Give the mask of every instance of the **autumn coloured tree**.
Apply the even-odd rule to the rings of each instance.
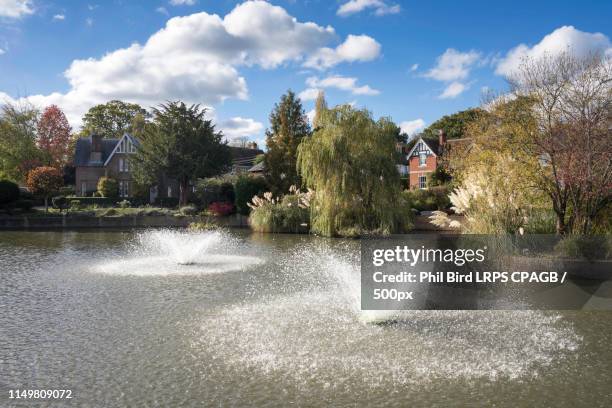
[[[39,167],[32,170],[28,173],[26,183],[30,191],[34,194],[44,198],[46,213],[48,210],[48,199],[63,186],[63,180],[61,172],[57,168],[45,166],[43,167]]]
[[[71,133],[71,128],[66,117],[60,108],[55,105],[51,105],[44,110],[37,127],[37,144],[43,153],[45,164],[60,169],[67,163],[69,156]]]

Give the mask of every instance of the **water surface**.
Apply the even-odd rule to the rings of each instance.
[[[134,232],[0,232],[0,306],[0,406],[31,406],[6,399],[8,389],[71,388],[75,397],[70,401],[37,402],[35,406],[84,406],[107,407],[144,406],[359,406],[611,406],[612,400],[612,312],[436,311],[404,312],[395,324],[371,324],[386,316],[359,311],[359,285],[358,242],[289,235],[258,235],[242,231],[189,234],[177,231],[159,230]]]

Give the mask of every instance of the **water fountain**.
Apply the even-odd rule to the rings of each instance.
[[[239,246],[245,244],[224,231],[193,232],[177,230],[152,230],[143,232],[137,234],[133,242],[129,244],[127,253],[119,255],[117,260],[105,260],[93,266],[93,270],[100,273],[141,276],[210,274],[241,270],[260,263],[263,260],[255,256],[237,254]]]

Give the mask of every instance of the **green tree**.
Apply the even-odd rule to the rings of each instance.
[[[161,173],[178,180],[180,188],[179,204],[182,206],[187,204],[189,193],[189,182],[197,178],[207,178],[217,176],[228,170],[231,165],[231,153],[229,148],[223,140],[222,132],[217,132],[211,120],[205,119],[206,109],[201,109],[199,105],[186,106],[183,102],[170,102],[153,109],[153,121],[151,126],[146,126],[143,134],[140,148],[133,158],[136,181],[142,184],[154,183]]]
[[[400,183],[395,160],[396,154],[394,136],[385,130],[380,122],[375,122],[367,110],[356,110],[347,104],[323,112],[321,126],[312,137],[304,140],[299,148],[298,165],[305,184],[315,190],[314,200],[311,205],[311,225],[314,232],[328,236],[343,235],[345,230],[374,231],[388,233],[396,230],[398,225],[397,206],[400,201]]]
[[[300,100],[292,91],[288,91],[275,106],[270,116],[271,128],[266,131],[266,138],[267,152],[264,159],[266,179],[274,193],[286,192],[291,185],[300,185],[301,181],[296,169],[297,151],[299,145],[302,140],[311,134],[311,130]]]
[[[101,134],[106,138],[120,138],[124,133],[132,131],[132,126],[135,120],[138,122],[137,116],[142,115],[145,119],[148,113],[140,105],[125,102],[117,100],[113,100],[104,104],[100,104],[90,108],[83,118],[83,133],[97,132]]]
[[[437,140],[439,136],[439,130],[444,130],[448,139],[456,139],[466,137],[467,126],[471,123],[476,121],[487,112],[479,108],[472,108],[462,111],[460,111],[450,115],[446,115],[433,123],[422,132],[422,137],[429,139],[433,139]]]
[[[43,157],[42,153],[36,143],[36,130],[39,116],[39,112],[30,105],[13,105],[8,103],[3,105],[0,111],[0,176],[5,177],[18,182],[23,182],[28,171],[33,168],[41,165]]]
[[[119,186],[118,182],[114,178],[106,177],[101,177],[98,181],[97,186],[97,190],[99,194],[103,197],[112,198],[117,198],[119,195]]]

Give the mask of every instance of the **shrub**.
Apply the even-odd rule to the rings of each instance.
[[[226,216],[232,214],[234,211],[234,205],[230,202],[212,202],[208,207],[208,211],[214,215],[217,216]]]
[[[303,193],[292,186],[290,190],[290,194],[278,199],[274,198],[271,192],[264,193],[262,197],[254,196],[249,206],[252,210],[249,218],[249,222],[252,229],[259,232],[288,232],[295,233],[308,231],[310,222],[310,201],[312,196],[312,192]]]
[[[102,197],[77,197],[71,199],[71,206],[73,201],[79,201],[80,206],[88,206],[107,207],[115,205],[115,200],[110,198]]]
[[[97,191],[101,197],[112,198],[117,198],[119,193],[118,188],[118,183],[115,179],[108,177],[101,177],[98,182],[97,187]]]
[[[20,199],[16,201],[15,202],[15,207],[16,207],[24,211],[29,211],[33,208],[34,204],[34,200],[24,199]]]
[[[60,212],[65,209],[68,208],[68,202],[65,196],[57,196],[52,198],[52,204],[53,208],[61,210],[60,211]]]
[[[0,206],[2,206],[13,203],[18,200],[20,196],[20,192],[19,188],[17,184],[11,181],[7,180],[0,180]]]
[[[206,231],[217,230],[221,228],[217,225],[213,223],[203,222],[193,222],[188,225],[188,230],[194,232]]]
[[[131,206],[131,202],[127,200],[123,200],[117,203],[117,205],[121,208],[129,208]]]
[[[264,178],[260,177],[255,177],[247,175],[240,175],[237,179],[234,186],[235,196],[235,203],[237,212],[244,215],[248,215],[250,211],[248,204],[252,199],[253,197],[261,194],[268,190],[268,185]]]
[[[70,203],[70,209],[73,210],[79,210],[81,207],[81,202],[78,200],[71,200]]]
[[[212,202],[227,202],[234,203],[235,198],[234,187],[230,181],[222,178],[210,178],[199,180],[196,184],[196,190],[195,194],[197,199],[202,206],[206,209]]]
[[[161,207],[170,208],[177,207],[179,202],[179,199],[175,197],[159,197],[155,200],[155,204]]]
[[[115,216],[119,214],[117,210],[113,208],[110,208],[105,210],[100,214],[103,216]]]
[[[612,256],[612,240],[609,236],[589,235],[570,235],[559,241],[555,247],[555,251],[560,255],[564,257],[593,260],[598,259],[610,259]]]
[[[450,200],[448,195],[449,193],[448,188],[443,186],[435,187],[425,190],[409,190],[402,192],[403,199],[407,201],[411,207],[419,211],[427,211],[444,210],[450,207]]]
[[[180,214],[187,216],[192,216],[197,214],[198,210],[195,206],[191,205],[187,205],[189,206],[184,206],[179,209]]]
[[[64,186],[59,189],[59,195],[66,196],[74,196],[75,194],[75,187],[73,186]]]

